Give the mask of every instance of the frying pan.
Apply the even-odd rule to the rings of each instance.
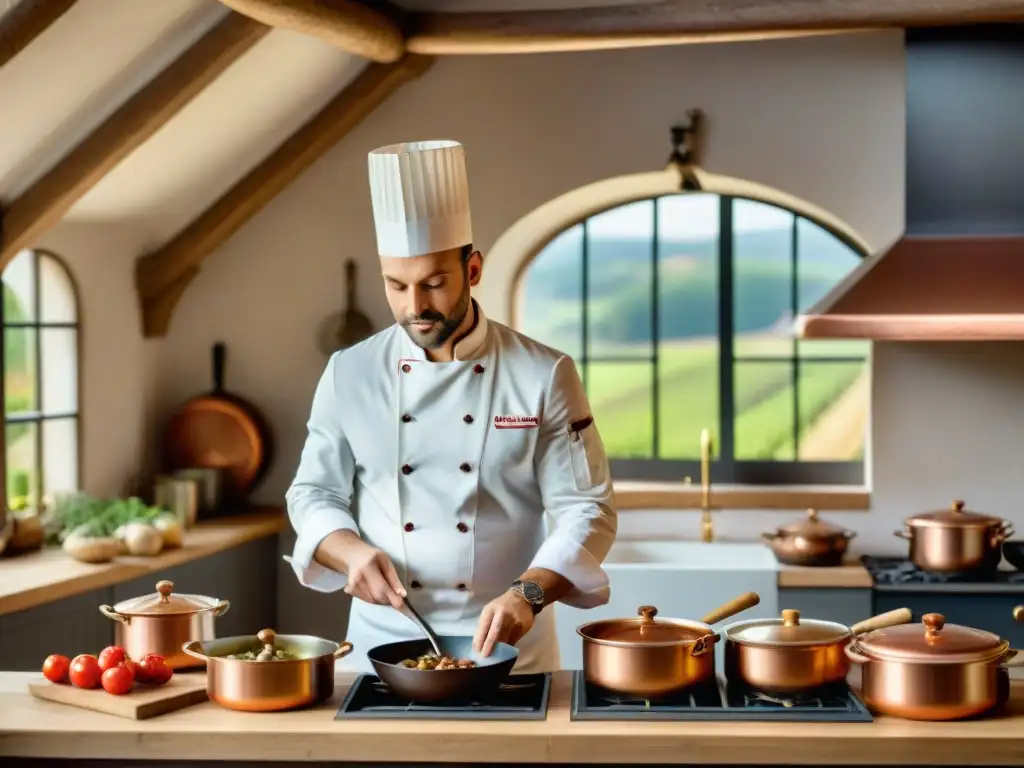
[[[319,344],[321,352],[328,356],[339,350],[352,346],[372,335],[375,331],[371,320],[357,308],[356,297],[357,265],[354,260],[350,259],[345,262],[345,273],[347,304],[345,309],[331,315],[322,323],[319,335]]]
[[[489,656],[485,657],[473,649],[471,636],[441,636],[437,637],[445,654],[458,658],[468,658],[476,663],[476,667],[450,670],[423,670],[399,666],[402,660],[433,652],[429,639],[422,639],[394,642],[374,647],[368,651],[367,656],[380,680],[396,694],[415,703],[451,703],[476,701],[481,702],[493,695],[509,675],[519,654],[517,647],[498,642]]]
[[[243,499],[264,477],[272,459],[272,443],[270,431],[263,416],[253,404],[224,389],[225,345],[218,341],[212,349],[213,388],[210,393],[190,399],[171,419],[164,438],[165,462],[171,470],[191,468],[218,468],[224,471],[226,496]]]

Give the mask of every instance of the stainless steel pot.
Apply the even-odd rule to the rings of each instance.
[[[917,567],[927,571],[948,572],[995,571],[1002,557],[1001,548],[1004,541],[1014,534],[1011,522],[989,515],[966,511],[962,500],[956,500],[950,509],[915,516],[905,519],[906,530],[896,531],[893,535],[909,540],[909,558]]]
[[[104,605],[99,607],[100,613],[115,621],[115,643],[123,647],[129,657],[137,660],[150,653],[161,655],[172,669],[183,669],[203,666],[203,662],[182,651],[183,644],[191,640],[209,641],[216,637],[214,619],[226,613],[230,606],[228,601],[197,595],[173,594],[173,583],[163,579],[155,585],[157,592],[120,602],[114,606]]]

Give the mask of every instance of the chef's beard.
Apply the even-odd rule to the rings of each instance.
[[[448,317],[434,310],[426,310],[418,316],[407,316],[402,319],[401,324],[412,341],[422,349],[437,349],[442,347],[447,343],[462,324],[471,306],[470,288],[467,280],[463,291],[458,302]],[[421,332],[412,326],[418,322],[435,322],[434,326],[427,332]]]

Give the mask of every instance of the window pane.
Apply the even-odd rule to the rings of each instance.
[[[583,227],[578,225],[562,233],[548,244],[527,267],[520,290],[517,325],[522,332],[571,356],[577,360],[582,359],[582,277]]]
[[[736,357],[755,356],[792,356],[793,282],[792,268],[793,226],[794,215],[788,211],[766,204],[749,200],[738,199],[733,202],[733,291],[734,353]]]
[[[638,458],[652,458],[653,438],[652,382],[653,366],[647,362],[609,362],[605,363],[589,363],[587,367],[587,394],[607,452],[608,456],[615,459]]]
[[[587,246],[588,342],[587,357],[625,356],[649,358],[652,354],[652,274],[654,238],[653,224],[654,201],[646,200],[616,208],[589,218],[586,228]]]
[[[3,318],[5,322],[34,322],[36,318],[34,270],[35,254],[27,249],[17,254],[3,271],[2,278],[4,284],[3,303]]]
[[[9,505],[16,510],[36,505],[36,494],[38,474],[36,462],[37,454],[38,424],[34,422],[26,423],[9,423],[5,426],[7,458],[7,496]]]
[[[25,328],[15,328],[4,330],[4,371],[5,403],[6,413],[10,415],[26,411],[38,410],[38,402],[36,374],[36,330]]]
[[[76,412],[78,406],[77,399],[77,333],[76,329],[54,328],[42,328],[40,332],[42,363],[41,369],[42,408],[43,414],[67,414]]]
[[[797,219],[798,275],[798,312],[805,312],[821,299],[848,274],[861,263],[861,257],[857,252],[830,232],[815,223],[803,218]],[[798,342],[799,355],[810,357],[865,357],[870,349],[870,342],[861,340],[816,340]]]
[[[734,364],[734,398],[735,402],[734,433],[736,458],[740,460],[790,460],[794,458],[794,408],[793,365],[790,361],[781,362],[742,362]]]
[[[74,288],[69,275],[65,268],[54,257],[41,253],[39,257],[40,285],[40,320],[44,323],[72,323],[77,321],[77,312]]]
[[[719,377],[718,366],[719,352],[717,340],[697,340],[689,342],[661,343],[658,377],[659,383],[658,397],[659,459],[700,459],[700,431],[706,427],[716,436],[719,425]],[[714,455],[718,455],[718,440],[713,441]]]
[[[75,418],[46,420],[42,422],[43,472],[44,494],[48,497],[67,492],[78,490],[78,463],[77,422]]]
[[[862,459],[868,421],[870,384],[868,364],[861,362],[823,362],[813,363],[801,362],[798,377],[800,420],[799,460],[807,461],[853,461]]]

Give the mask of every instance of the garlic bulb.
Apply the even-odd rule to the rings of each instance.
[[[72,531],[64,540],[61,548],[73,558],[82,562],[91,563],[105,563],[114,559],[120,552],[120,544],[116,539],[105,537],[90,537],[81,532]]]
[[[160,553],[164,544],[162,534],[153,526],[147,523],[137,521],[128,523],[124,527],[123,539],[130,555],[147,556],[154,556]]]
[[[161,533],[164,548],[176,548],[183,546],[183,532],[181,524],[176,516],[172,515],[161,515],[154,521],[153,526]]]

